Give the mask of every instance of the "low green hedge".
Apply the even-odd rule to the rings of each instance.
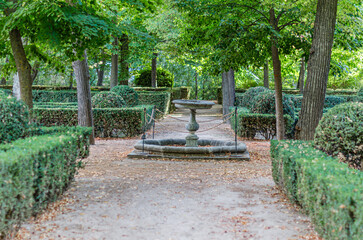
[[[93,109],[93,115],[95,134],[98,137],[127,137],[134,136],[142,132],[145,121],[144,112],[144,108],[146,108],[148,114],[151,115],[153,106],[149,105],[143,105],[145,106],[140,106],[125,108],[97,108]],[[45,126],[58,126],[56,125],[74,126],[78,125],[78,108],[42,108],[35,106],[33,110],[33,115],[32,117],[34,121]],[[152,123],[152,122],[147,125],[147,129],[149,129]],[[150,120],[148,116],[147,121]]]
[[[146,91],[142,92],[138,92],[139,96],[139,103],[144,105],[148,104],[153,105],[155,105],[156,108],[162,112],[160,112],[156,111],[156,118],[160,118],[169,113],[169,109],[171,102],[171,96],[170,92],[155,92]]]
[[[249,109],[245,108],[238,108],[237,113],[238,117],[237,124],[237,132],[238,136],[253,139],[257,133],[261,134],[265,139],[271,139],[276,136],[276,116],[273,114],[261,114],[251,113]],[[293,137],[293,130],[294,120],[288,115],[284,115],[285,125],[285,132],[288,137]],[[234,113],[230,122],[232,129],[235,129],[235,116]],[[229,111],[235,111],[235,108],[231,107]]]
[[[272,172],[274,180],[286,193],[290,200],[295,202],[302,206],[304,210],[308,213],[312,220],[318,233],[325,239],[352,239],[356,240],[363,239],[363,234],[362,230],[363,222],[363,172],[352,169],[343,163],[339,163],[338,159],[333,158],[318,150],[312,147],[312,142],[294,141],[271,141]]]
[[[347,102],[363,102],[363,97],[361,97],[353,95],[335,95],[333,96],[326,96],[324,106],[325,109],[328,109],[340,104]],[[294,103],[295,107],[301,109],[301,107],[303,96],[301,95],[289,95],[289,96]]]
[[[64,102],[66,103],[60,102],[34,102],[34,106],[38,108],[76,108],[78,107],[78,103],[76,102]]]
[[[0,145],[0,238],[5,238],[30,216],[35,215],[47,206],[50,202],[54,201],[66,190],[80,166],[80,162],[76,160],[85,155],[83,150],[89,148],[89,136],[91,132],[91,128],[78,128],[69,129],[65,131],[59,129],[45,130],[45,132],[50,131],[58,131],[58,133],[32,137],[17,140],[9,144]]]

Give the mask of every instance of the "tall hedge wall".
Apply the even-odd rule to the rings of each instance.
[[[271,152],[274,182],[285,191],[291,201],[298,203],[310,216],[319,234],[325,239],[352,239],[356,240],[363,239],[363,172],[349,168],[347,164],[339,163],[338,159],[333,158],[314,148],[310,142],[296,141],[271,141],[271,142]]]
[[[115,137],[134,136],[141,133],[144,125],[144,109],[146,107],[147,113],[151,115],[153,106],[149,105],[145,105],[143,106],[139,106],[127,108],[97,108],[93,109],[93,116],[95,131],[95,135],[98,137]],[[42,108],[35,106],[33,110],[33,120],[45,126],[55,126],[59,125],[74,126],[78,125],[78,108]],[[149,128],[152,123],[151,123],[146,127]],[[149,117],[147,119],[149,122]]]
[[[18,226],[29,217],[37,213],[46,207],[48,203],[54,201],[66,190],[80,166],[78,159],[88,154],[84,150],[89,148],[89,137],[91,130],[90,128],[71,128],[66,131],[61,129],[55,130],[46,130],[45,132],[57,131],[58,133],[49,134],[21,139],[15,141],[10,144],[0,144],[0,238],[5,238]]]

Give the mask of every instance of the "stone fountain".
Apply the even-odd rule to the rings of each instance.
[[[199,128],[199,125],[196,120],[196,114],[198,109],[209,109],[213,107],[214,103],[209,101],[195,100],[174,100],[173,102],[177,108],[190,109],[190,119],[186,127],[189,132],[185,139],[159,139],[161,140],[147,139],[139,142],[134,146],[136,150],[129,154],[128,157],[133,158],[158,158],[181,159],[220,160],[249,160],[249,154],[246,145],[241,142],[237,143],[232,141],[225,141],[206,139],[200,140],[196,133]]]

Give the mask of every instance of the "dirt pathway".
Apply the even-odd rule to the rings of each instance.
[[[117,140],[98,140],[91,150],[91,156],[86,159],[87,166],[83,168],[70,189],[60,201],[51,205],[47,211],[36,219],[23,226],[16,239],[160,239],[307,239],[316,239],[308,218],[297,211],[275,187],[272,179],[269,155],[269,142],[257,141],[246,142],[251,156],[250,162],[207,161],[200,162],[192,161],[166,161],[132,160],[125,157],[137,140],[137,138]],[[202,138],[233,140],[233,134],[228,125],[224,124],[218,128],[198,135]],[[211,123],[200,124],[202,130],[220,123],[217,119],[220,115],[218,107],[210,112],[199,112],[199,121],[217,120]],[[183,133],[175,133],[157,123],[156,138],[177,137],[184,137]],[[183,131],[185,124],[169,117],[161,122],[169,128]],[[172,116],[188,120],[186,112],[179,112]]]

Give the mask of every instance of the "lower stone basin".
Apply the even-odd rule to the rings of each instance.
[[[143,141],[140,141],[134,146],[136,150],[128,155],[128,157],[133,158],[155,158],[190,159],[223,160],[249,160],[249,154],[246,146],[243,142],[239,142],[236,149],[235,142],[230,141],[208,140],[209,139],[198,140],[198,147],[185,147],[186,141],[185,139],[169,139],[153,140],[147,139],[143,145]]]

